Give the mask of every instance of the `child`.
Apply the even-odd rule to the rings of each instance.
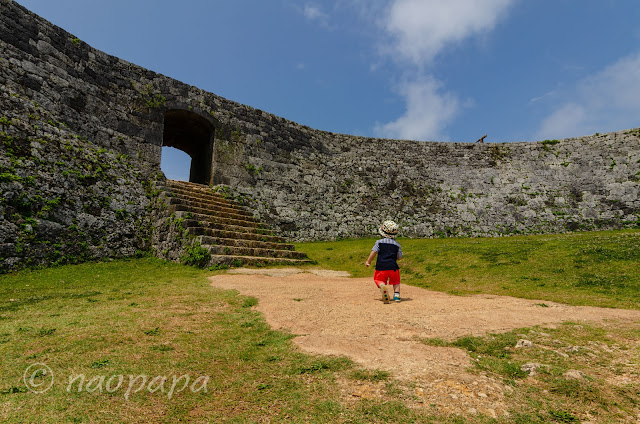
[[[390,295],[388,288],[388,284],[392,285],[394,289],[394,301],[400,302],[400,274],[397,260],[401,259],[403,255],[399,243],[394,240],[398,232],[398,225],[392,221],[385,221],[381,226],[378,231],[383,238],[376,242],[365,264],[368,268],[377,253],[378,256],[375,269],[374,278],[375,283],[381,291],[384,304],[389,303]]]

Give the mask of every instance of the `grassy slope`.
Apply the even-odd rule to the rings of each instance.
[[[495,422],[479,415],[462,418],[431,416],[408,408],[405,403],[413,393],[382,373],[358,370],[345,358],[305,356],[293,347],[290,334],[271,330],[251,307],[257,300],[210,287],[206,279],[209,272],[151,259],[141,259],[43,269],[0,276],[0,421],[12,423],[167,422],[429,422]],[[405,253],[403,276],[405,282],[460,294],[482,292],[517,295],[573,303],[638,308],[638,230],[567,235],[483,239],[401,240]],[[639,327],[601,329],[567,324],[556,329],[527,329],[479,338],[462,338],[451,343],[438,340],[424,340],[429,344],[451,344],[467,350],[475,360],[477,370],[504,378],[515,389],[510,396],[512,416],[499,422],[573,422],[593,416],[600,422],[615,422],[638,413],[640,360]],[[298,245],[323,267],[349,270],[356,276],[371,276],[371,271],[362,265],[372,245],[373,239]],[[345,403],[338,381],[382,380],[390,397],[380,402],[361,400]],[[67,392],[69,376],[80,374],[89,379],[124,375],[124,386],[112,393],[86,390]],[[27,366],[37,362],[47,363],[55,375],[54,386],[44,394],[29,393],[22,377]],[[164,393],[141,391],[124,398],[130,375],[168,376]],[[172,375],[209,376],[208,393],[185,390],[167,398]],[[528,361],[547,364],[536,376],[527,378],[519,367]],[[514,341],[524,336],[534,342],[533,349],[513,351]],[[570,369],[584,370],[586,378],[572,381],[563,375]],[[38,375],[35,382],[45,381],[47,376]]]
[[[640,230],[498,238],[460,239],[399,239],[405,255],[401,263],[404,283],[460,295],[479,293],[507,295],[573,304],[640,309]],[[585,421],[613,423],[634,421],[640,412],[640,342],[640,322],[622,327],[610,324],[603,327],[580,325],[569,322],[555,328],[529,328],[481,337],[463,337],[452,342],[427,338],[424,343],[437,346],[455,346],[466,350],[473,359],[475,370],[503,378],[513,390],[508,396],[512,413],[504,422],[517,423],[577,422]],[[296,244],[296,249],[307,252],[319,267],[350,271],[354,277],[370,277],[374,272],[363,265],[375,239]],[[533,341],[533,347],[526,349],[513,349],[518,340],[523,338]],[[521,368],[526,364],[543,364],[531,377]],[[567,377],[573,370],[582,372],[583,378]]]
[[[640,230],[566,234],[467,239],[458,238],[444,239],[399,239],[405,256],[400,263],[403,281],[413,285],[456,294],[488,293],[561,302],[576,305],[588,305],[640,309]],[[375,239],[361,239],[336,242],[299,243],[296,250],[304,251],[322,267],[350,271],[354,277],[372,276],[372,271],[363,265]]]
[[[336,381],[336,374],[352,381],[379,375],[358,371],[346,358],[318,357],[301,354],[291,343],[291,335],[270,329],[260,314],[252,310],[255,299],[212,288],[206,279],[210,272],[152,259],[105,262],[21,272],[0,277],[0,421],[8,423],[91,423],[260,422],[268,418],[274,422],[367,422],[371,420],[409,422],[417,415],[401,403],[393,401],[377,404],[365,401],[344,405]],[[32,363],[45,363],[54,373],[54,385],[42,395],[29,392],[23,378],[24,370]],[[193,380],[209,375],[208,392],[184,390],[168,398],[173,376],[179,377],[186,374]],[[147,375],[149,382],[156,376],[167,376],[164,391],[147,392],[148,382],[141,391],[135,392],[142,380],[136,380],[126,400],[125,394],[132,380],[129,376]],[[80,393],[78,380],[67,392],[70,376],[86,375]],[[108,393],[106,383],[114,375],[110,388],[117,388],[118,375],[125,377],[121,387]],[[37,375],[35,383],[46,382],[47,375]]]

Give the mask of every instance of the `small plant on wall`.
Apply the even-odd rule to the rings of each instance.
[[[190,265],[195,266],[202,268],[206,266],[210,262],[211,258],[210,252],[205,248],[200,245],[200,243],[196,242],[191,246],[187,247],[185,253],[181,258],[181,262],[186,265]]]
[[[135,81],[130,81],[133,89],[138,93],[139,97],[139,102],[143,104],[147,109],[155,109],[161,107],[166,101],[166,97],[158,93],[154,92],[151,84],[147,84],[141,89],[137,89]]]
[[[263,168],[261,166],[257,167],[253,164],[251,163],[245,166],[248,172],[252,174],[257,176],[258,175],[263,171]]]

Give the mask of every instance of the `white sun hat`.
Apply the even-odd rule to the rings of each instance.
[[[396,237],[398,233],[398,226],[394,221],[389,220],[385,221],[384,221],[378,231],[381,236],[387,238],[392,238],[392,239]]]

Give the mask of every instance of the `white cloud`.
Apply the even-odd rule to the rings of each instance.
[[[580,134],[586,120],[587,114],[584,107],[575,103],[567,103],[558,109],[544,120],[538,133],[538,137],[545,139],[552,138],[563,138],[572,135],[576,135]]]
[[[543,120],[537,134],[538,138],[560,138],[590,134],[596,131],[603,132],[635,127],[640,126],[640,51],[622,59],[598,73],[579,82],[571,90],[567,90],[564,94],[565,101]]]
[[[390,54],[418,65],[429,64],[444,48],[462,41],[472,36],[489,32],[494,28],[497,22],[505,13],[514,0],[393,0],[390,4],[385,22],[385,29],[392,38],[391,43],[388,47]]]
[[[417,140],[437,139],[443,128],[451,122],[460,108],[460,104],[456,97],[449,93],[442,91],[442,84],[431,77],[425,77],[418,81],[407,81],[401,84],[398,91],[405,98],[407,105],[405,115],[392,122],[376,126],[375,130],[377,134],[383,137]]]
[[[312,21],[316,21],[322,24],[328,24],[329,15],[321,10],[318,6],[311,4],[305,4],[305,5],[302,11],[303,15],[308,19]]]
[[[530,99],[529,103],[536,103],[541,101],[542,100],[553,96],[556,95],[556,90],[551,90],[541,95]]]
[[[406,103],[406,113],[394,121],[376,127],[376,131],[379,135],[392,138],[427,139],[437,139],[442,137],[442,131],[454,118],[464,105],[454,93],[447,92],[439,81],[429,72],[424,69],[432,65],[434,58],[446,48],[459,43],[471,37],[486,34],[494,28],[499,19],[503,17],[514,0],[391,0],[380,24],[386,40],[382,42],[382,52],[397,65],[403,66],[409,64],[405,69],[403,77],[405,81],[398,91]]]

